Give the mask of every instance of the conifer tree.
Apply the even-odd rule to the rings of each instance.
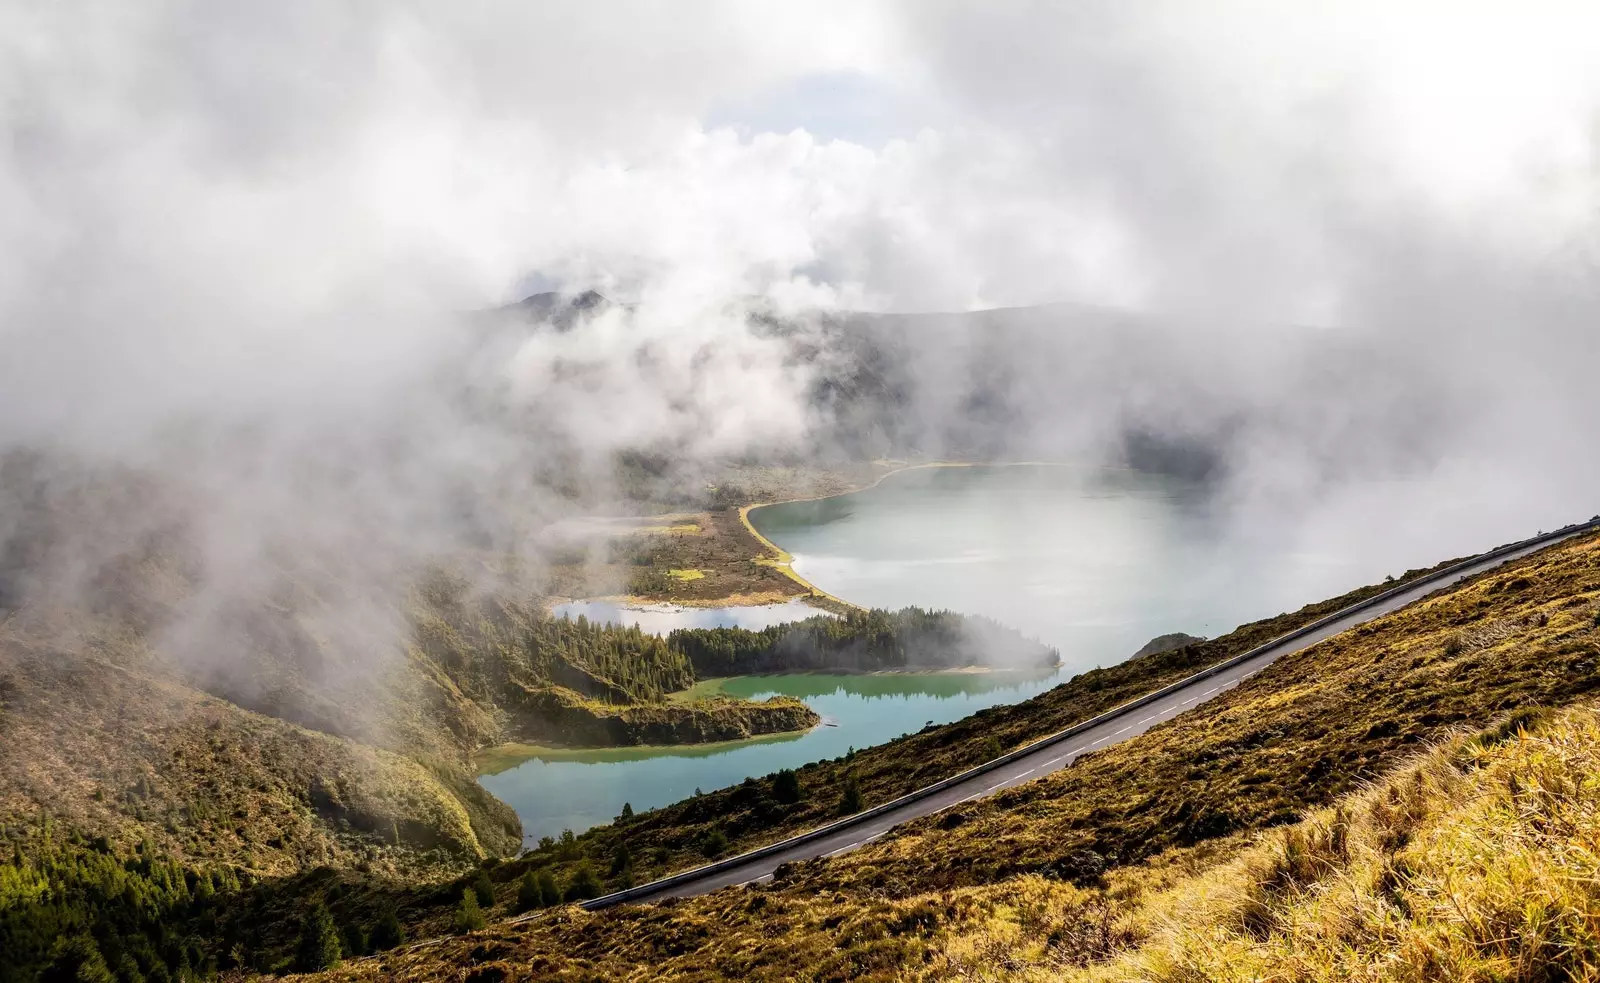
[[[140,970],[137,960],[129,953],[124,951],[119,960],[116,975],[118,983],[146,983],[146,975]]]
[[[40,983],[116,983],[114,978],[93,938],[86,934],[59,939],[53,947],[49,963],[39,977]]]
[[[340,938],[333,919],[325,904],[319,901],[312,905],[303,918],[297,952],[297,965],[300,970],[309,972],[335,967],[339,962],[342,954]]]
[[[455,915],[455,929],[458,934],[463,934],[483,928],[487,922],[472,889],[463,891],[461,900]]]

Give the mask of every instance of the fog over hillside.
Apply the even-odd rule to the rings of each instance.
[[[427,559],[466,550],[513,554],[536,567],[545,523],[616,503],[616,455],[642,451],[668,459],[684,483],[722,460],[827,461],[865,456],[1166,461],[1207,473],[1233,518],[1285,537],[1291,548],[1369,542],[1384,570],[1482,547],[1600,511],[1596,229],[1600,16],[1576,4],[1342,4],[1320,12],[1263,3],[867,4],[525,4],[483,1],[460,4],[7,4],[0,12],[0,90],[7,133],[0,168],[0,450],[12,468],[0,522],[6,605],[88,589],[106,563],[152,532],[184,525],[201,588],[168,631],[173,647],[199,660],[227,659],[218,626],[235,604],[279,592],[284,553],[302,556],[344,592],[325,617],[358,650],[389,632],[387,597]],[[537,293],[604,297],[489,313]],[[39,531],[52,508],[88,515]]]

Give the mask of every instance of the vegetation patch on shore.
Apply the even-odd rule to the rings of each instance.
[[[556,687],[529,692],[518,706],[516,731],[522,740],[547,740],[569,745],[604,746],[674,745],[723,742],[776,733],[806,730],[820,723],[820,717],[800,700],[777,696],[758,703],[729,697],[683,701],[615,706],[584,699],[571,691]]]
[[[823,615],[758,631],[732,628],[678,629],[668,635],[668,643],[687,655],[697,675],[703,677],[820,670],[871,671],[887,669],[941,669],[976,666],[1015,668],[1053,667],[1059,664],[1058,651],[988,618],[910,607],[897,611],[852,609],[837,617]]]

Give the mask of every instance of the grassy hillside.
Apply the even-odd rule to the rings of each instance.
[[[1269,947],[1256,964],[1296,978],[1337,978],[1347,968],[1411,979],[1443,978],[1428,967],[1471,966],[1478,979],[1564,979],[1560,959],[1591,967],[1594,911],[1587,882],[1534,891],[1533,852],[1592,876],[1592,828],[1570,818],[1589,815],[1586,792],[1562,804],[1549,798],[1593,785],[1599,776],[1541,766],[1537,741],[1487,750],[1543,708],[1573,705],[1600,687],[1600,536],[1551,548],[1280,661],[1201,709],[1082,759],[1064,771],[904,826],[866,849],[788,867],[769,885],[660,905],[593,913],[563,907],[520,926],[499,926],[411,951],[349,963],[335,978],[431,979],[469,969],[487,979],[813,979],[999,978],[1100,971],[1108,978],[1209,978],[1251,945]],[[1563,823],[1511,826],[1477,795],[1443,794],[1407,778],[1344,805],[1347,816],[1386,802],[1394,822],[1374,820],[1330,854],[1329,820],[1317,814],[1453,736],[1487,729],[1483,755],[1446,752],[1462,775],[1482,770],[1500,754],[1528,754],[1524,777],[1483,780],[1522,809],[1550,809]],[[1376,895],[1399,900],[1388,914],[1367,899],[1325,901],[1308,876],[1365,878],[1385,829],[1415,830],[1389,845],[1402,861],[1377,880]],[[689,819],[681,835],[693,836],[696,822],[727,822],[737,788],[711,809],[693,801],[591,836],[643,856],[632,835],[673,816]],[[1200,877],[1261,902],[1239,908],[1180,900]],[[515,877],[496,872],[498,913],[513,907]],[[1574,734],[1563,746],[1581,749],[1593,719],[1577,716]],[[993,713],[991,734],[1011,736],[1020,721]],[[559,865],[560,846],[534,864]],[[1543,841],[1516,836],[1518,829],[1540,829]],[[1193,965],[1169,963],[1193,946]],[[922,763],[902,753],[901,775]],[[1443,852],[1404,854],[1409,843]],[[1274,848],[1288,859],[1261,867]],[[1310,821],[1286,839],[1282,827]],[[1076,714],[1058,705],[1052,720]],[[656,825],[657,838],[681,834]]]
[[[15,827],[7,841],[21,844],[39,816],[51,816],[71,830],[128,845],[148,841],[174,859],[226,861],[262,875],[281,874],[319,863],[415,867],[417,851],[476,857],[516,849],[520,825],[508,809],[485,796],[460,797],[441,767],[252,713],[171,682],[91,659],[62,666],[42,660],[14,663],[3,673],[5,754],[0,755],[0,816]]]

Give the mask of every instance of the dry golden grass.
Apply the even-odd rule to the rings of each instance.
[[[1534,728],[1452,739],[1393,775],[1286,829],[1265,833],[1233,860],[1147,892],[1082,892],[1037,880],[982,926],[951,938],[925,976],[970,980],[1189,983],[1193,981],[1523,981],[1600,980],[1600,713],[1582,707]]]

